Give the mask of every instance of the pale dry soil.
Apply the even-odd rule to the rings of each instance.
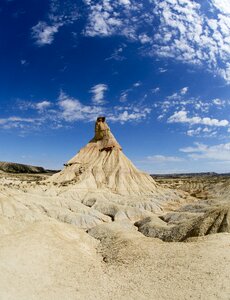
[[[90,198],[85,198],[85,204],[74,201],[72,192],[67,192],[66,186],[51,189],[47,195],[46,190],[50,188],[40,182],[46,175],[19,175],[0,173],[0,299],[20,300],[37,299],[141,299],[230,299],[230,233],[220,232],[220,228],[228,228],[228,212],[230,184],[228,180],[210,185],[206,182],[201,184],[205,187],[202,191],[201,185],[193,178],[176,186],[180,196],[184,190],[193,197],[186,195],[178,202],[166,205],[163,211],[154,211],[155,207],[139,207],[125,206],[122,199],[118,199],[120,204],[116,206],[113,198],[106,209],[104,202],[95,202]],[[207,221],[203,218],[207,212],[210,223],[209,209],[217,208],[220,210],[225,209],[224,217],[209,228],[209,234],[214,228],[218,233],[195,237],[187,237],[184,242],[165,242],[158,238],[147,236],[156,233],[150,227],[161,229],[166,226],[176,228],[188,219],[199,218],[198,224],[202,225],[199,232],[203,233]],[[204,191],[205,197],[195,197],[198,185],[201,195]],[[161,224],[162,220],[167,220],[168,224]],[[170,182],[164,182],[170,189]]]

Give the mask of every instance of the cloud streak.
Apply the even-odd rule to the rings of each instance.
[[[93,96],[97,96],[93,103],[84,104],[78,99],[70,96],[62,90],[56,100],[52,102],[51,101],[45,100],[37,102],[21,101],[18,104],[18,109],[22,115],[32,116],[25,118],[21,116],[10,116],[7,118],[0,118],[0,128],[9,130],[14,129],[22,130],[27,133],[47,128],[57,129],[62,128],[68,128],[75,125],[78,122],[94,122],[99,115],[105,115],[109,122],[117,122],[121,124],[140,122],[147,119],[151,112],[151,108],[139,103],[127,104],[122,104],[118,106],[107,106],[103,99],[102,95],[105,90],[105,86],[101,85],[99,90],[98,85],[92,90],[95,92]]]
[[[210,146],[203,144],[199,143],[195,143],[195,147],[191,147],[181,148],[180,151],[185,153],[187,154],[189,158],[196,160],[204,159],[222,161],[229,161],[230,163],[230,143],[220,144]]]
[[[148,162],[156,163],[160,163],[177,162],[183,162],[184,160],[184,159],[180,157],[172,156],[156,155],[152,155],[154,156],[148,156],[147,159]]]
[[[66,25],[71,24],[77,20],[78,20],[79,16],[78,10],[76,5],[71,4],[66,0],[62,1],[54,0],[50,0],[50,9],[47,15],[46,21],[40,21],[32,27],[31,31],[31,35],[35,42],[35,44],[41,47],[45,45],[51,45],[54,40],[55,34],[57,34],[60,28]]]
[[[170,123],[187,123],[191,125],[195,125],[199,124],[208,126],[225,127],[229,125],[229,121],[227,120],[223,120],[213,119],[209,117],[203,117],[203,118],[198,116],[192,117],[188,117],[187,114],[188,114],[187,111],[185,111],[181,110],[181,111],[176,112],[171,116],[168,118],[167,122]]]
[[[90,121],[95,120],[98,115],[103,113],[104,111],[102,108],[94,106],[85,105],[81,103],[78,99],[73,98],[69,96],[63,92],[61,92],[58,99],[58,104],[60,111],[60,113],[58,113],[59,118],[63,119],[68,122],[74,122],[82,120]]]
[[[53,43],[55,33],[57,33],[60,27],[64,25],[61,23],[57,23],[52,25],[48,25],[46,22],[40,21],[38,24],[33,27],[32,28],[32,36],[38,46],[49,45]]]
[[[101,105],[105,103],[104,96],[105,92],[108,90],[108,86],[105,84],[101,84],[103,83],[99,84],[98,84],[94,86],[90,89],[90,91],[93,95],[92,100],[94,104]]]

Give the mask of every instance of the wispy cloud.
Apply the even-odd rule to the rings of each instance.
[[[21,65],[26,66],[28,65],[28,63],[25,59],[21,59],[20,61]]]
[[[166,68],[159,67],[161,68],[158,69],[159,73],[164,73],[168,71]]]
[[[190,136],[204,137],[208,138],[215,137],[218,135],[218,132],[214,126],[214,128],[210,127],[198,127],[195,129],[190,129],[187,131],[187,135]]]
[[[230,161],[230,143],[220,144],[210,146],[203,144],[199,143],[195,143],[195,147],[189,147],[181,148],[180,151],[185,153],[189,156],[188,157],[196,160],[205,159],[211,160],[226,161]]]
[[[99,83],[101,84],[98,84],[94,86],[90,89],[90,91],[93,95],[92,100],[94,104],[101,105],[105,103],[104,95],[107,90],[108,90],[108,86],[105,84]]]
[[[142,83],[139,81],[137,83],[136,81],[133,85],[133,87],[137,87],[141,86]]]
[[[208,138],[215,137],[222,138],[227,136],[227,132],[230,127],[230,122],[228,117],[226,114],[230,106],[230,100],[218,98],[210,99],[203,99],[199,96],[195,97],[190,96],[190,92],[189,87],[183,87],[168,96],[163,100],[155,102],[153,106],[155,107],[158,115],[157,118],[160,122],[166,122],[169,124],[177,123],[185,126],[177,127],[188,136],[206,137]]]
[[[230,39],[228,39],[230,32],[230,21],[227,12],[230,7],[230,3],[221,1],[213,0],[207,1],[207,5],[214,10],[205,13],[202,9],[202,5],[195,1],[186,0],[180,1],[168,0],[164,1],[156,0],[156,4],[154,12],[159,18],[160,22],[160,26],[154,36],[157,43],[153,44],[153,53],[163,57],[170,57],[183,62],[207,67],[211,71],[223,77],[226,81],[230,83],[230,66],[229,62],[230,54]]]
[[[161,163],[176,162],[180,162],[184,161],[184,159],[180,157],[172,156],[156,155],[152,155],[154,156],[148,156],[147,159],[148,162],[157,163]]]
[[[0,118],[0,129],[4,129],[8,130],[13,129],[20,131],[27,134],[36,131],[50,128],[51,129],[68,128],[74,126],[78,122],[94,122],[99,115],[106,115],[108,122],[117,122],[121,124],[142,122],[148,118],[151,112],[151,108],[139,102],[133,102],[132,104],[122,103],[119,105],[111,105],[111,103],[104,102],[102,95],[105,90],[102,85],[102,89],[98,89],[98,86],[94,86],[94,96],[97,96],[93,103],[89,100],[85,103],[78,99],[69,95],[62,90],[55,101],[44,100],[35,102],[18,100],[18,105],[14,108],[14,112],[18,109],[17,116],[9,116],[6,118]]]
[[[122,102],[123,103],[127,101],[128,99],[127,100],[128,95],[128,91],[123,91],[120,96],[120,100],[119,98],[120,102]]]
[[[95,1],[83,0],[89,9],[88,22],[84,31],[85,35],[93,37],[95,36],[106,37],[114,35],[121,35],[126,37],[132,40],[138,40],[145,44],[148,40],[147,33],[141,32],[137,35],[137,30],[146,23],[149,23],[153,18],[152,14],[147,14],[144,11],[144,5],[138,1],[122,0],[103,0]]]
[[[66,121],[70,122],[82,120],[89,121],[95,120],[98,115],[103,113],[104,111],[101,107],[91,106],[82,104],[78,99],[73,98],[69,96],[63,92],[61,92],[58,99],[58,105],[60,109],[60,111],[58,114],[59,118],[62,118]]]
[[[122,91],[120,95],[120,99],[119,99],[121,103],[123,103],[127,101],[128,99],[129,94],[135,90],[133,89],[135,89],[141,86],[142,84],[142,82],[138,81],[134,83],[133,84],[130,88],[128,88]]]
[[[40,102],[39,102],[35,104],[35,108],[36,108],[41,111],[44,111],[42,110],[46,109],[52,105],[50,101],[45,100]]]
[[[117,48],[116,48],[110,56],[105,59],[107,61],[111,60],[122,61],[126,59],[126,58],[123,53],[124,51],[124,47],[126,46],[121,46]]]
[[[12,116],[12,117],[5,118],[1,118],[0,121],[0,128],[7,129],[19,129],[23,130],[27,128],[30,128],[34,126],[35,123],[36,125],[37,126],[40,121],[39,118],[25,118],[16,116]]]
[[[54,39],[54,34],[57,33],[60,27],[63,26],[63,23],[57,23],[52,25],[48,25],[46,22],[40,21],[38,24],[33,27],[32,28],[32,37],[34,38],[35,42],[38,46],[42,46],[48,44],[52,44],[52,43]]]
[[[189,88],[187,87],[185,87],[181,89],[180,92],[182,95],[188,94],[187,93]]]
[[[188,117],[187,114],[188,114],[187,111],[182,110],[177,112],[176,112],[171,116],[168,119],[168,123],[188,123],[191,125],[200,124],[208,126],[225,127],[229,125],[229,121],[227,120],[223,120],[213,119],[209,117],[198,117],[200,116]]]
[[[166,98],[170,100],[173,99],[181,100],[187,93],[189,88],[187,87],[185,87],[179,90],[179,91],[174,93],[171,95]]]
[[[48,13],[45,21],[40,21],[32,27],[31,32],[32,37],[34,40],[36,45],[40,46],[49,45],[53,43],[55,35],[59,30],[63,26],[70,24],[76,21],[79,17],[77,6],[75,4],[71,3],[67,0],[62,1],[52,0],[50,2],[50,9]]]
[[[154,94],[155,94],[159,92],[160,92],[160,87],[155,87],[157,88],[154,88],[150,91]]]
[[[130,111],[126,110],[121,111],[123,112],[118,113],[117,114],[115,110],[113,113],[108,114],[108,120],[110,120],[114,122],[119,122],[122,124],[126,123],[127,122],[138,122],[146,119],[150,113],[151,111],[151,109],[149,108],[145,108],[141,109],[137,108],[135,108]]]
[[[230,85],[230,20],[228,12],[230,9],[230,2],[226,0],[207,0],[205,10],[202,4],[197,1],[185,0],[167,0],[163,1],[159,0],[149,1],[147,4],[137,0],[83,0],[86,8],[87,18],[87,22],[82,34],[86,36],[95,37],[95,36],[106,37],[114,35],[124,36],[129,40],[139,42],[145,55],[170,58],[190,65],[202,67],[215,75],[221,76]],[[51,0],[50,9],[45,19],[40,21],[32,27],[32,36],[38,46],[49,45],[53,43],[55,36],[62,27],[72,23],[79,19],[80,14],[79,9],[72,1],[67,0],[61,1],[55,0]],[[107,60],[112,59],[119,60],[123,60],[122,49],[120,46],[114,52]],[[168,70],[164,68],[160,68],[158,72],[163,73]]]
[[[230,83],[230,19],[228,13],[230,9],[230,2],[226,0],[207,0],[204,9],[203,4],[198,1],[184,0],[167,0],[163,1],[159,0],[149,1],[148,5],[136,0],[103,0],[95,1],[83,0],[88,8],[88,21],[84,31],[85,35],[93,37],[95,36],[106,37],[114,35],[121,35],[130,40],[134,40],[138,42],[142,45],[143,51],[146,55],[170,58],[190,65],[202,67],[215,75],[221,76],[228,83]],[[162,73],[167,70],[163,68],[158,70]]]

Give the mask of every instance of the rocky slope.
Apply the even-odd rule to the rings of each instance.
[[[9,173],[39,173],[56,172],[54,171],[46,170],[42,167],[28,165],[16,163],[8,162],[0,162],[0,171],[1,171]]]

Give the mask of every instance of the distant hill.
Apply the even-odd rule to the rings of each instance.
[[[51,170],[47,170],[42,167],[28,165],[16,163],[8,162],[0,162],[0,171],[6,172],[9,173],[45,173],[52,172],[54,173],[58,171]]]
[[[162,178],[160,177],[164,178],[168,177],[169,178],[188,177],[195,176],[224,176],[222,175],[228,176],[229,174],[230,173],[220,174],[213,172],[202,172],[200,173],[177,173],[173,174],[175,173],[169,174],[151,174],[151,175],[154,179],[155,177]]]

